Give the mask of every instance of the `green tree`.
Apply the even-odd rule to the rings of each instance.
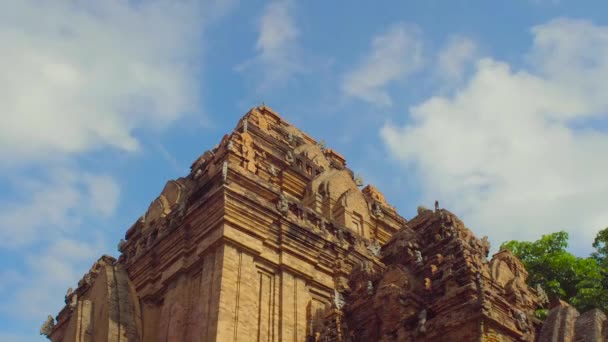
[[[594,241],[593,246],[596,250],[591,256],[597,261],[601,268],[602,278],[602,284],[605,289],[608,289],[608,226],[598,233]]]
[[[603,266],[608,268],[608,226],[602,230],[597,234],[595,239],[593,243],[593,247],[597,250],[591,255]]]
[[[512,240],[502,244],[501,247],[509,250],[522,261],[529,273],[528,282],[531,286],[541,285],[552,299],[559,298],[567,301],[582,312],[596,307],[608,312],[608,270],[606,266],[606,243],[608,239],[608,228],[599,233],[593,244],[596,250],[591,257],[585,258],[578,257],[570,253],[566,249],[568,245],[568,234],[563,231],[542,236],[539,240],[533,242]]]

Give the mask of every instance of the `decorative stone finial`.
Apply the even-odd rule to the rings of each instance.
[[[76,293],[72,294],[71,299],[69,305],[70,309],[74,310],[76,307],[78,303],[78,297]]]
[[[380,251],[381,247],[378,242],[379,241],[373,240],[367,247],[368,251],[373,255],[377,257],[380,255]]]
[[[70,300],[70,298],[73,294],[73,290],[70,286],[67,290],[65,297],[65,303],[68,304]]]
[[[293,155],[292,151],[288,151],[286,154],[285,159],[288,164],[289,164],[293,163],[295,159]]]
[[[515,320],[517,328],[524,333],[528,331],[529,327],[527,319],[527,317],[524,312],[516,308],[515,309],[511,309],[511,314]]]
[[[125,248],[127,241],[121,238],[117,245],[117,248],[120,253],[124,253],[125,249]]]
[[[424,206],[422,205],[421,205],[417,207],[417,214],[420,215],[426,212],[430,212],[430,210]]]
[[[276,204],[276,207],[279,212],[283,215],[287,215],[288,213],[289,207],[289,203],[285,196],[282,194],[281,194]]]
[[[267,168],[268,173],[273,177],[276,177],[278,175],[278,171],[276,167],[272,164],[269,164]]]
[[[222,167],[222,181],[225,182],[226,182],[228,173],[228,162],[226,161],[224,161]]]
[[[356,175],[355,179],[353,180],[355,180],[355,184],[360,187],[364,185],[364,183],[363,179],[361,175]]]
[[[540,304],[543,305],[548,304],[549,302],[548,296],[540,284],[537,284],[535,288],[537,295],[539,299]]]
[[[372,281],[370,280],[368,280],[367,285],[367,291],[368,295],[373,295],[374,291],[374,287]]]
[[[384,214],[380,205],[377,201],[374,201],[373,205],[372,203],[372,213],[375,217],[380,218],[380,219],[384,217]]]
[[[45,335],[47,338],[50,337],[55,325],[54,319],[52,315],[48,315],[47,319],[43,324],[40,329],[40,335]]]
[[[425,326],[427,318],[427,311],[428,310],[424,309],[420,311],[418,315],[418,321],[416,331],[418,334],[422,334],[426,333],[426,326]]]
[[[337,309],[341,309],[344,306],[345,302],[344,298],[342,293],[336,289],[334,289],[334,303]]]
[[[421,253],[420,250],[417,249],[414,251],[415,261],[417,265],[422,265],[423,263],[423,258]]]
[[[89,286],[91,286],[93,281],[91,274],[92,273],[88,273],[84,275],[83,279],[84,285]]]

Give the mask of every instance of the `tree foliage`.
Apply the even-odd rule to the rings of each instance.
[[[593,243],[593,247],[597,250],[591,256],[596,259],[603,267],[608,267],[608,227],[599,232],[596,237]]]
[[[562,231],[542,236],[539,240],[533,242],[512,240],[504,243],[500,247],[509,250],[522,261],[529,273],[528,282],[531,286],[541,285],[551,299],[562,299],[570,303],[580,311],[586,311],[593,308],[599,308],[608,312],[608,228],[599,232],[593,244],[595,251],[590,257],[586,258],[577,257],[566,250],[568,243],[568,233]]]

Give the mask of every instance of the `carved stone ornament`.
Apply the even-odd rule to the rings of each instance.
[[[544,305],[549,303],[548,295],[546,293],[540,284],[537,284],[535,288],[537,293],[538,298],[541,305]]]
[[[243,122],[242,131],[244,133],[246,133],[248,130],[248,121],[246,118]]]
[[[122,239],[118,242],[117,248],[120,253],[124,253],[126,244],[127,243],[126,240]]]
[[[373,295],[374,291],[374,287],[372,281],[370,280],[368,280],[367,285],[367,291],[368,295]]]
[[[529,327],[525,313],[520,310],[514,308],[511,312],[513,317],[515,318],[516,324],[518,328],[519,329],[523,332],[527,332],[529,328]]]
[[[426,329],[427,313],[426,309],[424,309],[418,313],[418,321],[416,329],[416,331],[418,334],[422,334],[426,333]]]
[[[377,257],[380,255],[380,251],[381,247],[377,241],[375,240],[373,240],[367,247],[368,251],[373,255]]]
[[[77,294],[73,294],[71,297],[71,299],[69,305],[70,309],[75,309],[78,303],[78,298]]]
[[[417,265],[422,265],[423,263],[423,258],[421,253],[420,250],[415,249],[417,250],[414,251],[415,261]]]
[[[491,246],[491,245],[487,236],[485,236],[480,240],[482,251],[486,257],[489,253]]]
[[[288,213],[289,207],[289,203],[285,196],[282,194],[281,194],[276,204],[276,207],[279,212],[283,215],[287,215]]]
[[[48,337],[50,337],[55,325],[54,319],[52,315],[48,315],[47,319],[43,324],[40,329],[40,335],[44,335]]]
[[[285,159],[288,164],[289,164],[293,163],[295,159],[293,154],[292,151],[288,151],[285,156]]]
[[[228,162],[226,161],[224,161],[222,167],[222,181],[225,182],[226,182],[228,173]]]
[[[354,180],[357,187],[358,185],[359,187],[364,185],[364,182],[362,176],[358,175],[357,175]]]
[[[85,285],[89,286],[92,285],[92,277],[90,273],[88,273],[84,276],[83,280]]]
[[[334,303],[337,309],[342,309],[345,303],[345,301],[342,293],[336,289],[334,289]]]
[[[70,286],[67,291],[65,297],[65,302],[67,305],[70,301],[70,299],[73,294],[73,290]]]
[[[278,170],[273,164],[269,164],[268,168],[267,169],[268,172],[272,177],[276,177],[278,174]]]
[[[384,217],[384,214],[380,205],[377,201],[374,201],[373,205],[372,203],[372,213],[375,217],[380,218],[380,219]]]

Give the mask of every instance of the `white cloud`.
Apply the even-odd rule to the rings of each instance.
[[[250,70],[259,75],[261,80],[258,87],[261,91],[273,87],[280,86],[291,79],[293,75],[303,70],[298,55],[299,48],[298,41],[299,32],[292,14],[293,10],[293,2],[286,0],[278,0],[268,4],[265,8],[257,24],[259,32],[255,47],[257,54],[255,58],[235,67],[237,71],[243,71]]]
[[[410,121],[401,128],[388,123],[382,130],[382,136],[394,156],[416,171],[424,189],[424,201],[439,199],[443,205],[461,215],[477,234],[490,236],[496,245],[508,239],[536,239],[542,234],[564,229],[569,231],[575,250],[588,251],[595,233],[608,224],[606,201],[608,194],[608,157],[608,131],[596,129],[585,120],[608,120],[608,102],[606,80],[608,76],[608,27],[577,20],[559,19],[533,28],[534,41],[529,55],[531,70],[516,70],[508,64],[489,58],[479,59],[473,76],[451,97],[434,97],[410,109]]]
[[[465,73],[466,69],[475,58],[477,48],[475,42],[469,38],[463,36],[455,35],[449,38],[446,44],[440,52],[439,52],[437,64],[438,64],[437,72],[440,79],[445,82],[457,82],[461,80]]]
[[[0,158],[12,162],[44,159],[109,146],[129,151],[137,149],[139,144],[132,131],[136,128],[162,128],[187,112],[193,112],[199,104],[197,72],[201,53],[201,36],[204,18],[200,7],[196,1],[101,1],[97,2],[63,1],[44,2],[24,0],[20,1],[3,1],[0,5],[0,33],[2,62],[0,70]]]
[[[405,79],[412,73],[421,69],[423,65],[422,50],[422,44],[419,29],[400,23],[394,25],[385,32],[373,38],[371,45],[371,50],[360,62],[355,69],[347,73],[343,80],[342,89],[345,94],[379,106],[390,106],[393,101],[385,88],[389,83]]]
[[[67,233],[74,232],[85,217],[90,216],[107,217],[113,214],[117,206],[120,190],[118,185],[110,176],[85,173],[79,173],[63,170],[56,170],[51,172],[50,178],[34,181],[23,178],[14,181],[14,192],[18,194],[13,199],[0,199],[0,248],[14,248],[34,243],[38,241],[47,241]]]
[[[106,248],[97,225],[115,214],[120,196],[120,188],[114,179],[102,171],[90,172],[79,170],[75,155],[110,147],[131,152],[140,146],[134,131],[162,129],[185,114],[193,112],[200,106],[199,90],[204,29],[229,11],[236,4],[234,0],[176,1],[165,0],[133,1],[110,0],[97,2],[62,0],[50,2],[24,1],[0,1],[0,56],[0,144],[1,174],[8,177],[0,186],[11,188],[0,196],[0,250],[13,256],[0,266],[0,289],[3,295],[0,313],[7,324],[35,322],[34,333],[47,314],[56,314],[61,307],[65,291],[77,281]],[[2,331],[0,340],[41,339],[15,332]]]
[[[83,180],[86,184],[89,197],[89,206],[94,209],[95,212],[106,217],[111,216],[115,211],[118,203],[120,192],[120,188],[113,178],[107,175],[87,175]]]

